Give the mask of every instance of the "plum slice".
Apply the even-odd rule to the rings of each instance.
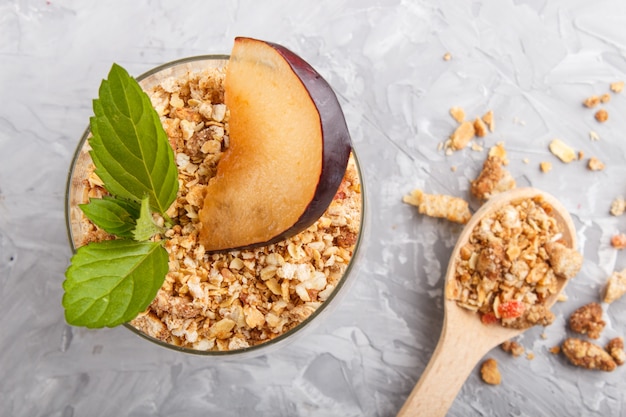
[[[200,241],[208,252],[249,248],[278,242],[304,230],[317,220],[329,206],[344,176],[351,150],[350,135],[339,103],[330,85],[304,60],[283,46],[255,39],[238,37],[235,41],[225,77],[225,102],[230,111],[230,145],[219,162],[216,175],[207,186],[203,206],[199,213],[201,224]]]

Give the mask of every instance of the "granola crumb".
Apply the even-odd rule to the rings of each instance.
[[[483,167],[477,178],[471,182],[470,193],[479,200],[486,200],[499,193],[512,189],[516,187],[516,182],[508,171],[503,168],[504,162],[499,156],[488,156],[483,165]]]
[[[506,150],[504,146],[504,142],[497,142],[496,145],[492,146],[489,150],[488,155],[490,157],[497,157],[501,159],[503,163],[503,165],[508,165],[509,163]]]
[[[610,214],[614,216],[619,216],[623,214],[626,210],[626,202],[623,197],[617,197],[612,201],[610,209]]]
[[[597,369],[608,372],[613,371],[616,367],[616,363],[609,353],[599,346],[587,341],[575,338],[568,338],[563,343],[561,347],[562,352],[573,365],[593,370]]]
[[[606,93],[600,96],[600,99],[601,103],[608,103],[611,99],[611,98],[610,94]]]
[[[512,356],[517,357],[523,354],[525,350],[523,346],[517,342],[511,340],[507,340],[500,345],[501,349],[506,352],[511,354]]]
[[[602,308],[598,303],[592,302],[579,308],[571,314],[569,321],[570,329],[575,332],[585,335],[592,339],[598,339],[606,324],[606,322],[602,320],[602,315],[603,313]]]
[[[624,87],[624,81],[618,81],[610,84],[610,90],[613,92],[618,94],[622,92]]]
[[[535,356],[533,352],[528,352],[526,356],[528,360],[534,360],[535,358]]]
[[[477,117],[474,121],[474,129],[477,137],[483,137],[487,135],[487,131],[488,127],[482,119]]]
[[[596,171],[600,171],[605,169],[605,164],[595,157],[591,157],[588,161],[588,162],[587,166],[589,170]]]
[[[523,158],[522,161],[524,164],[529,164],[530,162],[531,161],[527,158]]]
[[[558,157],[562,162],[567,163],[571,162],[577,158],[576,152],[568,145],[560,139],[555,139],[550,142],[549,147],[550,152],[554,155]]]
[[[494,358],[489,358],[482,363],[480,373],[481,371],[481,377],[484,382],[491,385],[499,385],[501,382],[501,375],[498,366],[497,362]]]
[[[608,113],[605,109],[601,109],[597,111],[594,116],[597,121],[601,123],[603,123],[607,121],[609,116],[608,117]]]
[[[620,250],[626,248],[626,234],[622,233],[620,233],[613,236],[612,235],[611,242],[611,246],[616,249]]]
[[[422,190],[416,189],[409,194],[403,197],[403,202],[417,207],[420,214],[424,214],[431,217],[443,218],[458,223],[465,224],[471,217],[468,202],[460,198],[447,195],[435,194],[425,194]]]
[[[446,61],[450,61],[452,58],[452,56],[450,52],[446,52],[443,56],[443,60]]]
[[[552,170],[552,164],[551,162],[543,161],[544,162],[540,162],[540,168],[541,172],[546,173]]]
[[[495,123],[494,114],[492,110],[490,110],[482,116],[482,120],[485,122],[488,127],[490,132],[494,132],[495,128]]]
[[[458,168],[456,167],[458,166],[454,166],[454,165],[450,167],[450,169],[452,172],[456,172]]]
[[[585,154],[584,153],[582,150],[578,152],[578,158],[576,159],[580,160],[584,159]]]
[[[463,108],[456,106],[454,106],[450,108],[449,112],[450,114],[457,123],[461,123],[464,122],[465,118],[465,112]]]
[[[450,137],[450,145],[451,149],[456,150],[460,150],[466,147],[470,140],[474,138],[475,134],[474,126],[473,122],[465,121],[459,125]]]
[[[604,290],[603,301],[608,304],[609,304],[621,298],[626,292],[626,269],[620,271],[614,271],[609,277],[606,283]]]
[[[597,132],[593,131],[591,131],[590,130],[589,135],[590,140],[595,141],[599,141],[600,139],[600,138]]]
[[[553,347],[549,349],[549,352],[556,355],[557,353],[558,355],[561,351],[561,347],[557,345],[558,346],[553,346]]]
[[[606,350],[611,356],[614,360],[616,364],[620,366],[623,365],[626,359],[626,353],[624,349],[624,341],[622,337],[617,337],[610,340],[606,346]]]
[[[588,108],[592,108],[597,106],[600,102],[600,97],[597,96],[597,95],[593,95],[587,98],[583,101],[583,105]]]

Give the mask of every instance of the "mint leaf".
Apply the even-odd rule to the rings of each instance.
[[[108,233],[121,237],[133,239],[133,231],[136,226],[136,222],[139,217],[140,210],[138,204],[130,201],[106,196],[101,199],[90,199],[89,203],[80,205],[79,206],[86,216],[95,224],[104,230]]]
[[[144,241],[150,239],[154,235],[161,232],[163,230],[155,224],[150,210],[149,199],[147,196],[142,201],[141,205],[140,214],[136,222],[136,226],[132,232],[132,235],[135,241]]]
[[[149,99],[135,80],[119,65],[113,64],[107,79],[102,81],[99,91],[99,98],[93,101],[94,116],[90,120],[92,136],[89,140],[92,150],[90,154],[96,167],[96,173],[103,182],[107,191],[113,195],[140,203],[145,194],[150,197],[150,207],[163,215],[175,199],[178,191],[178,174],[173,151],[158,116]]]
[[[116,326],[131,320],[148,307],[160,288],[168,271],[168,254],[159,242],[136,242],[128,240],[111,240],[113,241],[94,242],[80,248],[72,258],[71,265],[66,272],[66,279],[63,284],[65,292],[62,303],[65,309],[65,317],[67,322],[72,325],[94,328]]]

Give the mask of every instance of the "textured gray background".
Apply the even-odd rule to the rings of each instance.
[[[609,272],[626,267],[626,254],[609,248],[611,234],[626,230],[626,218],[607,215],[612,198],[626,194],[626,92],[608,103],[609,121],[600,126],[580,103],[587,95],[607,92],[609,82],[626,78],[626,3],[621,0],[481,0],[473,1],[401,0],[231,1],[138,1],[1,0],[0,5],[0,385],[0,416],[239,416],[394,416],[418,379],[435,347],[442,320],[442,276],[459,227],[439,220],[423,218],[400,201],[413,187],[464,197],[486,154],[468,149],[446,158],[436,147],[455,126],[447,111],[453,105],[463,106],[470,117],[494,109],[497,131],[484,139],[485,148],[504,140],[511,156],[510,170],[521,186],[531,184],[557,195],[573,214],[586,264],[567,290],[569,301],[556,305],[557,320],[549,329],[533,329],[519,340],[536,359],[513,358],[496,349],[488,355],[499,359],[504,383],[496,387],[484,385],[475,369],[449,412],[449,416],[624,416],[625,367],[608,374],[577,369],[546,351],[567,336],[565,317],[579,305],[597,299]],[[342,103],[363,166],[368,197],[368,237],[353,285],[325,321],[286,346],[262,356],[229,361],[186,355],[152,345],[123,328],[92,331],[66,326],[61,305],[63,274],[70,256],[64,221],[64,186],[71,157],[91,113],[91,100],[113,61],[137,75],[164,62],[192,55],[229,52],[236,35],[248,35],[284,44],[312,63],[335,88]],[[562,164],[548,152],[547,145],[555,136],[608,164],[605,171],[591,173],[582,162]],[[605,308],[608,325],[600,342],[626,333],[626,303],[625,299]],[[538,164],[545,160],[555,164],[551,173],[539,173]],[[587,136],[592,129],[602,138],[594,143]],[[447,63],[441,58],[448,50],[453,58]]]

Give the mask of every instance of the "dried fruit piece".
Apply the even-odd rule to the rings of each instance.
[[[570,329],[580,334],[584,334],[593,339],[598,339],[607,322],[602,320],[602,315],[603,313],[602,308],[598,303],[592,302],[581,307],[572,313],[569,320]]]
[[[498,368],[496,359],[491,358],[486,360],[485,360],[481,366],[481,377],[485,383],[493,385],[497,385],[501,383],[501,375]]]
[[[604,294],[603,301],[607,303],[611,303],[622,297],[626,292],[626,269],[620,271],[614,271],[608,279],[605,288]]]
[[[499,320],[493,312],[488,312],[486,313],[481,315],[481,321],[482,323],[487,325],[496,323]]]
[[[513,319],[522,316],[525,310],[525,305],[521,301],[515,300],[511,300],[500,304],[497,308],[497,312],[496,316],[500,316],[503,319]]]
[[[621,93],[624,87],[624,81],[617,81],[619,82],[614,82],[610,84],[610,90],[614,92],[615,93]]]
[[[475,132],[473,122],[466,121],[461,123],[453,133],[450,138],[451,142],[451,148],[455,150],[459,150],[464,148],[475,135]]]
[[[594,116],[597,121],[601,123],[602,123],[608,120],[608,113],[605,109],[601,109],[597,111]]]
[[[576,152],[568,145],[560,139],[553,139],[549,145],[550,151],[562,161],[566,163],[569,163],[576,159]]]
[[[605,169],[605,164],[595,157],[591,157],[588,162],[587,166],[589,170],[596,171],[600,171]]]
[[[592,95],[584,100],[583,103],[584,106],[590,108],[592,108],[596,106],[600,103],[600,97],[599,97],[596,95]]]
[[[427,194],[417,188],[408,195],[403,197],[403,202],[417,207],[420,214],[424,214],[428,216],[442,218],[455,222],[463,224],[467,223],[471,216],[467,201],[453,196],[432,194]]]
[[[598,369],[604,371],[612,371],[616,368],[616,364],[611,355],[599,346],[587,341],[575,338],[568,338],[563,343],[561,349],[564,354],[573,365],[589,369]]]
[[[623,365],[626,359],[626,353],[624,349],[624,343],[623,338],[617,337],[610,340],[606,346],[606,350],[611,356],[613,358],[617,365]]]
[[[450,114],[454,119],[456,121],[461,124],[465,119],[465,113],[463,109],[463,108],[456,106],[450,108],[449,112]]]
[[[611,239],[611,246],[617,249],[622,249],[626,248],[626,234],[621,233],[614,235]]]

